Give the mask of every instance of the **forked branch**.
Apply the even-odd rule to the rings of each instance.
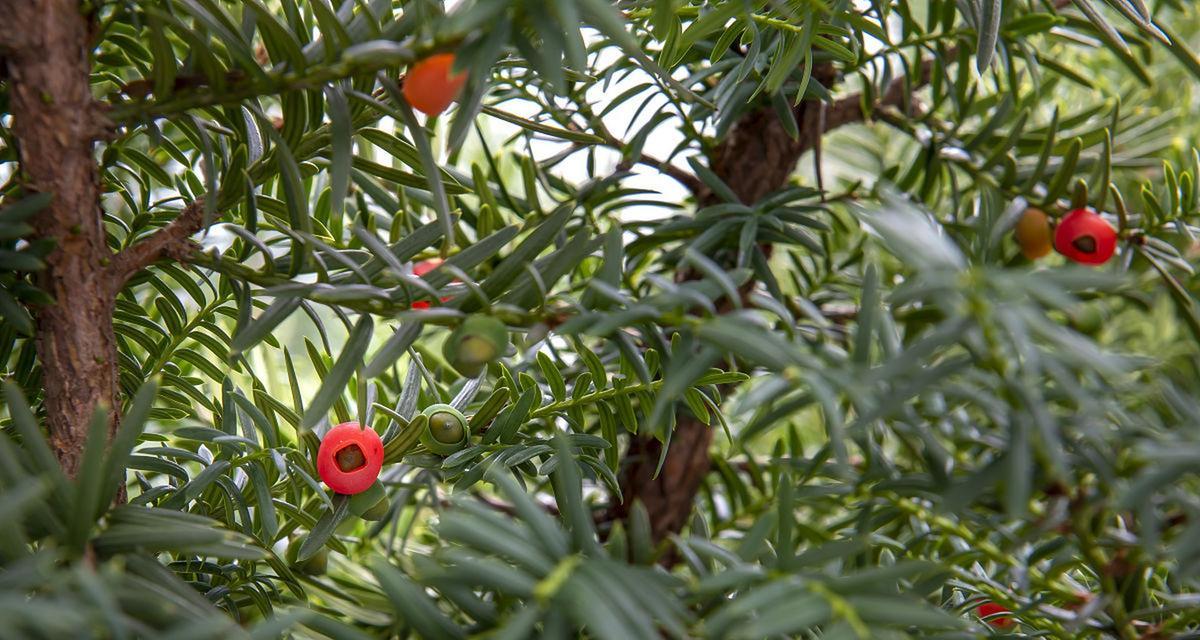
[[[115,295],[131,277],[160,259],[171,258],[181,262],[186,260],[193,247],[189,237],[201,229],[204,218],[204,201],[199,199],[186,206],[172,222],[145,238],[124,249],[113,257],[107,268],[107,275],[111,293]]]

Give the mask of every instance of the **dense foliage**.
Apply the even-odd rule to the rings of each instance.
[[[34,193],[23,170],[10,102],[23,77],[0,75],[0,356],[5,382],[0,478],[0,637],[329,637],[864,638],[1023,635],[1065,638],[1174,638],[1200,633],[1200,429],[1200,281],[1192,264],[1200,253],[1200,159],[1192,98],[1200,80],[1200,8],[1178,0],[717,0],[462,0],[119,0],[79,6],[90,25],[90,87],[111,127],[96,147],[105,238],[116,257],[189,218],[200,230],[124,283],[113,303],[121,422],[110,435],[106,407],[98,406],[78,468],[61,469],[47,410],[38,310],[57,303],[42,288],[50,254],[71,246],[37,231],[53,193]],[[1094,268],[1018,246],[1011,232],[1031,206],[1057,221],[1074,208],[1095,209],[1118,233],[1116,257]],[[377,431],[384,447],[381,482],[352,497],[323,486],[316,454],[330,427],[353,420]],[[672,491],[691,515],[676,527],[637,499],[635,463],[657,466],[656,482],[698,473],[696,492]],[[419,105],[412,64],[444,52],[467,78],[442,116],[437,94]],[[675,464],[673,447],[699,423],[711,439],[711,466]],[[419,85],[439,92],[444,63]]]

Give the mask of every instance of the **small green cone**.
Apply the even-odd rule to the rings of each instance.
[[[452,406],[444,404],[435,404],[425,409],[423,413],[427,418],[427,426],[421,436],[421,442],[429,450],[440,455],[449,455],[465,447],[468,441],[469,435],[466,417]]]
[[[509,345],[508,331],[501,321],[493,317],[485,315],[472,315],[465,319],[448,337],[443,346],[443,355],[453,368],[463,376],[473,378],[481,374],[490,362],[502,355]]]

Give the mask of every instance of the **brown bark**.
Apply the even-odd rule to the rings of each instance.
[[[138,272],[157,261],[166,258],[185,263],[194,248],[189,238],[202,227],[204,214],[204,202],[201,198],[185,207],[171,223],[115,255],[107,269],[108,279],[112,295],[119,293],[128,279]]]
[[[764,196],[785,186],[795,169],[800,156],[815,145],[824,132],[852,119],[861,120],[862,114],[860,104],[839,102],[826,109],[824,128],[820,126],[820,102],[805,99],[792,110],[800,133],[795,140],[789,136],[775,111],[768,107],[758,108],[743,115],[716,148],[711,159],[711,170],[730,187],[743,203],[752,205]],[[835,80],[835,70],[826,65],[814,69],[813,80],[829,88]],[[703,205],[713,204],[711,195],[705,194]]]
[[[676,423],[661,471],[655,475],[664,444],[653,438],[636,436],[629,444],[621,474],[622,502],[615,508],[617,517],[626,518],[634,502],[641,502],[649,514],[652,536],[658,541],[680,531],[690,516],[697,493],[710,468],[709,450],[714,430],[683,409],[678,409]],[[775,111],[768,107],[751,110],[739,119],[715,150],[710,162],[712,170],[730,187],[743,203],[753,204],[764,196],[785,186],[803,152],[813,147],[823,131],[820,123],[819,104],[804,100],[794,109],[801,135],[793,140],[787,133]],[[831,120],[827,111],[825,123],[850,121],[842,112],[862,114],[857,104],[841,107]],[[825,66],[817,70],[813,77],[828,87],[833,81],[833,68]],[[715,196],[705,189],[696,196],[702,205],[715,204]]]
[[[800,134],[794,139],[789,136],[775,111],[769,107],[756,108],[743,115],[715,149],[710,159],[710,167],[745,204],[753,204],[765,196],[786,186],[802,154],[811,149],[819,149],[821,137],[829,131],[864,119],[862,96],[856,94],[826,105],[810,100],[801,101],[793,110]],[[715,431],[682,408],[677,411],[676,424],[661,472],[655,475],[663,444],[652,438],[636,437],[630,441],[619,478],[622,491],[622,503],[613,506],[611,517],[626,519],[634,502],[641,501],[649,515],[653,538],[656,542],[680,531],[688,521],[700,487],[710,468],[709,450]],[[894,80],[879,98],[878,107],[903,107],[909,91],[929,82],[934,61],[926,60],[908,88],[904,77]],[[836,83],[836,71],[830,64],[814,68],[813,79],[828,88]],[[694,191],[700,206],[714,204],[716,199],[706,186]],[[953,51],[946,59],[954,59]]]
[[[18,144],[20,165],[27,191],[54,194],[50,205],[33,218],[34,238],[51,240],[56,244],[38,278],[38,286],[53,297],[56,303],[35,310],[37,351],[42,369],[43,403],[50,442],[65,472],[72,477],[78,470],[92,413],[98,405],[108,408],[110,435],[118,420],[117,350],[112,320],[115,297],[129,276],[164,255],[173,255],[179,244],[199,228],[201,206],[191,205],[177,221],[114,257],[107,246],[100,208],[100,174],[94,151],[95,142],[108,134],[108,123],[92,95],[89,82],[89,21],[75,0],[0,0],[0,49],[10,83],[12,126]]]
[[[53,193],[53,202],[33,219],[36,237],[52,239],[56,244],[37,283],[58,302],[36,310],[37,343],[44,387],[44,404],[51,443],[65,471],[73,475],[78,467],[90,417],[96,405],[107,405],[113,425],[116,417],[116,346],[112,325],[112,301],[103,272],[109,256],[98,206],[100,192],[98,167],[93,155],[94,141],[104,133],[103,120],[93,100],[89,86],[88,23],[77,2],[69,0],[5,0],[0,3],[0,22],[10,81],[13,130],[19,143],[20,163],[30,191]]]

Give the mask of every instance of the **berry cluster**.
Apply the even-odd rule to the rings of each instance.
[[[1095,211],[1085,208],[1078,208],[1070,211],[1059,221],[1052,235],[1049,221],[1045,213],[1035,208],[1029,208],[1023,214],[1014,231],[1015,238],[1024,256],[1030,260],[1036,260],[1048,254],[1052,247],[1067,258],[1080,264],[1099,265],[1108,261],[1115,253],[1118,238],[1117,231]]]

